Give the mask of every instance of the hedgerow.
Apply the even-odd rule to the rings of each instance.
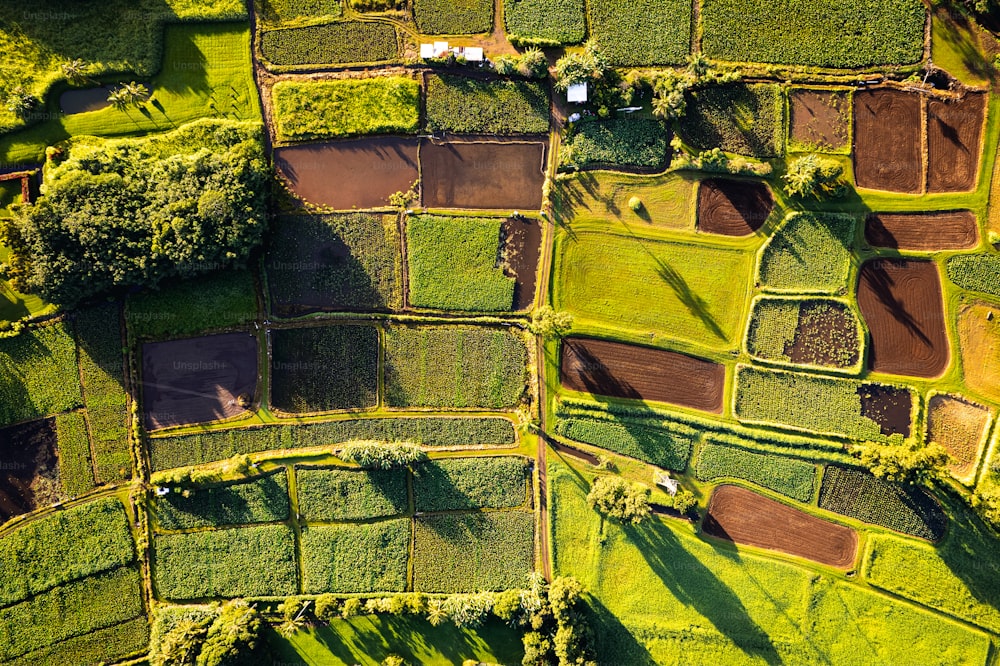
[[[513,306],[515,279],[507,276],[498,263],[501,250],[501,228],[504,220],[496,218],[441,217],[420,215],[408,217],[406,231],[409,277],[409,301],[412,306],[451,310],[490,312],[495,311],[509,311]]]
[[[757,276],[758,285],[767,290],[807,293],[842,293],[847,290],[855,225],[855,219],[847,214],[799,212],[789,215],[782,227],[773,235],[761,250]]]
[[[90,632],[23,655],[9,662],[4,662],[10,666],[36,666],[40,664],[103,663],[113,663],[124,657],[146,651],[150,640],[150,628],[144,615],[134,619],[115,625]]]
[[[638,167],[652,169],[659,169],[665,166],[668,155],[669,133],[661,121],[651,119],[613,119],[603,120],[581,121],[572,133],[568,135],[560,147],[559,158],[561,168],[583,168],[602,165]]]
[[[116,498],[105,498],[44,517],[32,522],[0,539],[0,571],[12,573],[0,577],[0,606],[13,604],[68,582],[128,564],[135,559],[135,548],[123,504]]]
[[[600,50],[612,65],[623,66],[673,65],[682,63],[691,50],[691,4],[685,0],[590,0],[588,4],[591,33]]]
[[[377,404],[378,379],[378,331],[374,327],[346,325],[274,330],[271,334],[271,405],[286,412],[311,412],[370,407]]]
[[[302,530],[302,548],[303,592],[310,594],[326,593],[399,592],[406,590],[410,535],[410,519],[401,518],[373,523],[335,526],[310,526]]]
[[[994,254],[974,254],[970,255],[957,255],[950,258],[947,263],[947,273],[950,280],[961,288],[1000,297],[1000,255]]]
[[[799,300],[765,298],[755,301],[747,335],[747,351],[756,358],[780,362],[847,369],[855,367],[861,359],[861,340],[857,317],[848,306],[838,301],[817,299]]]
[[[548,89],[544,83],[536,81],[491,79],[485,80],[455,76],[431,74],[426,77],[426,122],[428,130],[460,133],[513,134],[543,134],[549,131],[550,99]]]
[[[490,32],[492,26],[494,5],[492,0],[414,0],[413,11],[418,30],[423,34],[447,34],[452,35]]]
[[[524,511],[483,512],[459,514],[451,513],[417,517],[414,539],[413,572],[415,590],[426,592],[473,592],[514,588],[523,585],[526,575],[533,570],[534,556],[534,519],[532,514]]]
[[[176,530],[199,527],[214,527],[286,520],[290,514],[286,472],[282,469],[250,480],[207,486],[178,488],[166,495],[155,497],[151,507],[151,513],[159,530]]]
[[[499,409],[513,407],[525,391],[527,352],[523,339],[510,330],[466,327],[418,327],[394,325],[385,332],[385,394],[388,405],[399,407],[475,407]]]
[[[398,57],[398,38],[396,30],[391,24],[371,21],[340,21],[328,24],[266,31],[262,35],[260,48],[263,56],[272,64],[281,67],[292,66],[377,62],[393,60]]]
[[[307,468],[297,467],[295,472],[299,511],[307,521],[363,520],[395,516],[406,512],[408,508],[407,473],[406,469],[376,470],[359,470],[336,468]]]
[[[900,532],[933,541],[940,539],[944,534],[947,518],[937,501],[924,490],[916,486],[903,486],[879,479],[864,470],[828,465],[824,471],[819,500],[820,508]]]
[[[702,150],[720,148],[724,151],[761,158],[774,157],[783,153],[784,119],[784,102],[780,86],[770,84],[754,84],[733,83],[704,88],[691,92],[684,116],[680,121],[678,132],[686,142]]]
[[[76,344],[70,331],[63,322],[26,330],[14,337],[0,339],[0,426],[37,417],[69,410],[82,405],[82,399],[76,357]]]
[[[90,451],[90,443],[84,418],[82,412],[69,412],[55,416],[59,464],[59,479],[67,495],[75,497],[83,494],[95,488],[95,483]]]
[[[847,3],[836,0],[792,0],[780,4],[745,0],[704,0],[701,15],[703,29],[702,48],[708,57],[724,60],[844,68],[915,63],[923,56],[925,6],[917,0],[859,0]]]
[[[586,35],[586,12],[584,0],[504,0],[503,6],[504,18],[508,35],[512,39],[523,38],[549,40],[562,44],[575,44],[581,42]]]
[[[276,138],[280,141],[298,141],[356,135],[417,131],[420,118],[420,87],[416,80],[401,76],[384,76],[372,78],[317,81],[280,81],[272,87]]]
[[[341,0],[265,0],[263,4],[263,18],[267,21],[277,23],[289,22],[298,19],[338,19],[343,13]]]
[[[815,465],[799,460],[750,451],[742,448],[706,443],[701,449],[695,466],[697,477],[703,481],[712,481],[720,478],[731,477],[745,480],[775,491],[802,502],[811,502],[813,495],[817,469]]]
[[[522,506],[526,501],[526,482],[529,477],[530,468],[527,460],[519,456],[452,458],[425,462],[414,471],[414,496],[417,511],[440,511],[466,509],[499,508],[510,508]]]
[[[158,598],[175,600],[198,599],[209,597],[285,596],[297,593],[294,534],[288,525],[278,524],[156,536],[155,541],[155,555],[153,561],[153,579]]]
[[[153,469],[159,470],[198,464],[230,458],[237,455],[269,450],[311,447],[360,440],[411,442],[430,447],[443,446],[511,446],[518,440],[512,422],[503,418],[457,418],[443,417],[409,418],[394,418],[354,419],[293,425],[271,425],[150,439],[149,446]]]
[[[686,425],[664,421],[654,426],[625,418],[609,420],[586,418],[560,418],[555,431],[567,438],[600,447],[668,469],[682,471],[686,468],[698,431]]]

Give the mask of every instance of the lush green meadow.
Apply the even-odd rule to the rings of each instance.
[[[407,472],[399,469],[389,470],[361,470],[337,468],[297,468],[295,472],[299,511],[307,521],[363,520],[395,516],[405,513],[408,509]]]
[[[173,487],[173,492],[155,498],[149,510],[159,530],[177,530],[201,527],[214,527],[286,520],[289,516],[288,485],[286,475],[284,469],[252,479],[218,485]]]
[[[848,215],[836,213],[796,213],[789,216],[777,232],[770,238],[761,251],[757,279],[758,284],[765,290],[805,293],[842,293],[846,291],[851,264],[855,219]]]
[[[56,413],[83,405],[76,355],[76,344],[69,326],[62,321],[53,324],[30,329],[12,338],[0,339],[0,425]]]
[[[483,33],[490,31],[493,20],[493,0],[413,0],[413,12],[418,30],[424,34],[442,34],[449,35]]]
[[[588,4],[591,33],[601,51],[614,66],[672,65],[682,63],[691,49],[691,4],[681,0],[591,0]]]
[[[369,63],[394,60],[398,57],[398,35],[395,27],[388,23],[368,21],[341,21],[327,24],[265,31],[261,36],[260,47],[263,57],[272,66],[283,69],[314,65],[358,63]]]
[[[562,223],[572,219],[600,223],[610,229],[626,229],[641,223],[661,228],[692,230],[695,221],[696,193],[695,181],[681,173],[672,172],[651,176],[616,173],[608,171],[588,171],[562,175],[555,181],[552,194],[556,220]],[[628,203],[635,196],[643,205],[638,211],[632,210]]]
[[[402,518],[378,522],[353,525],[323,526],[309,526],[302,531],[302,546],[303,592],[313,594],[318,593],[399,592],[406,589],[410,536],[410,520]]]
[[[525,458],[514,456],[493,456],[487,457],[454,458],[428,462],[417,468],[414,477],[413,489],[417,512],[493,508],[513,508],[523,506],[526,502],[527,481],[530,473],[529,463]]]
[[[710,443],[706,443],[701,447],[695,468],[698,479],[704,481],[714,481],[725,478],[735,478],[745,480],[803,502],[811,502],[815,490],[817,469],[814,464],[791,458],[784,458],[767,453],[760,453],[747,449]]]
[[[504,18],[508,35],[523,38],[549,40],[563,44],[575,44],[583,41],[586,34],[586,10],[584,0],[504,0],[503,6]]]
[[[541,82],[520,80],[483,80],[456,76],[431,74],[426,77],[426,124],[429,131],[445,131],[459,133],[512,134],[543,134],[549,131],[549,98],[548,87]]]
[[[214,330],[244,328],[259,315],[253,275],[247,269],[235,269],[212,273],[208,275],[184,280],[170,280],[156,289],[129,295],[126,311],[129,328],[134,335],[145,338],[155,338],[187,336]]]
[[[611,167],[635,167],[654,170],[664,168],[668,155],[669,130],[659,120],[647,119],[620,119],[580,121],[560,146],[559,163],[562,168],[585,168],[598,166]]]

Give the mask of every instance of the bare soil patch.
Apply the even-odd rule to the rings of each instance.
[[[960,396],[938,394],[931,397],[928,404],[928,416],[927,441],[937,442],[953,456],[954,461],[948,468],[957,478],[964,478],[971,474],[975,469],[981,444],[986,436],[990,420],[989,410]]]
[[[989,400],[1000,401],[1000,310],[997,306],[985,303],[974,303],[961,308],[958,319],[958,328],[963,375],[967,386]]]
[[[562,384],[572,390],[616,397],[664,402],[715,413],[722,413],[726,367],[720,364],[674,352],[609,341],[579,338],[568,338],[563,342],[560,373]]]
[[[534,301],[537,278],[538,265],[541,251],[542,228],[537,219],[523,218],[509,218],[504,221],[501,228],[503,243],[503,253],[505,273],[516,279],[514,294],[513,310],[518,311],[525,310],[531,307]]]
[[[921,116],[922,100],[919,95],[888,88],[858,91],[854,96],[854,165],[856,182],[859,187],[905,193],[920,193],[923,185],[923,163],[921,141]]]
[[[700,231],[731,236],[748,236],[761,228],[774,209],[774,200],[768,186],[764,183],[719,179],[709,179],[701,182],[698,193],[698,216],[697,224]]]
[[[896,214],[878,213],[868,215],[865,228],[865,238],[871,246],[904,250],[933,251],[956,249],[971,249],[979,243],[978,227],[975,214],[967,210],[928,213],[900,213]]]
[[[792,90],[790,94],[790,137],[792,142],[800,146],[830,151],[842,149],[847,146],[850,140],[850,97],[847,91],[827,90],[801,88]]]
[[[858,289],[858,304],[871,334],[871,347],[868,361],[871,371],[930,378],[939,376],[948,368],[950,353],[945,323],[941,280],[936,265],[930,261],[902,259],[892,260],[879,260],[867,261],[861,268]]]
[[[450,142],[441,143],[426,142],[422,145],[420,155],[422,178],[423,206],[430,208],[465,208],[470,209],[539,210],[542,200],[542,188],[545,178],[545,143],[508,142],[480,143]]]
[[[784,352],[792,363],[843,368],[849,368],[858,363],[860,354],[860,344],[858,328],[854,317],[846,305],[836,301],[822,300],[804,301],[800,307],[798,323],[793,341],[785,345]]]
[[[722,485],[713,492],[703,526],[706,534],[734,542],[778,551],[842,569],[851,569],[857,556],[858,536],[853,529],[832,523],[792,507],[737,486]]]
[[[928,163],[927,186],[928,192],[955,192],[968,191],[975,188],[979,166],[981,136],[985,109],[985,94],[969,92],[957,100],[929,99],[927,110]]]
[[[111,106],[108,97],[113,88],[109,86],[101,86],[92,88],[67,90],[60,95],[59,102],[61,111],[66,115],[82,113],[100,110]]]
[[[418,179],[418,138],[377,137],[361,139],[289,146],[274,149],[274,164],[294,193],[310,203],[339,210],[378,208],[387,206],[392,193],[408,191]]]
[[[881,433],[887,437],[897,433],[909,438],[911,430],[912,412],[912,394],[906,389],[872,383],[859,386],[857,392],[861,400],[861,415],[872,420],[879,425]]]
[[[146,344],[142,346],[142,388],[145,426],[148,430],[213,421],[231,417],[246,411],[239,403],[249,404],[254,400],[258,374],[258,354],[256,338],[248,333],[228,333],[224,334]]]
[[[0,509],[0,523],[60,500],[60,487],[58,481],[58,460],[56,454],[57,439],[54,418],[47,418],[0,429]]]

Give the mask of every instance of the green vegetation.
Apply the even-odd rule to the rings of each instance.
[[[376,78],[317,81],[280,81],[272,87],[275,121],[275,129],[278,141],[298,141],[356,135],[415,131],[419,128],[420,87],[417,81],[404,76],[385,76]]]
[[[587,496],[588,505],[603,516],[624,524],[637,525],[650,517],[649,499],[650,489],[643,484],[631,483],[620,476],[602,476],[595,479]]]
[[[347,325],[275,330],[271,332],[271,402],[276,408],[289,412],[311,412],[370,407],[377,404],[378,379],[378,331],[375,327]]]
[[[418,327],[395,325],[385,332],[385,401],[392,406],[477,407],[499,409],[513,407],[525,391],[527,352],[524,341],[511,330],[465,327]]]
[[[957,255],[950,258],[947,263],[947,273],[950,280],[961,288],[986,294],[996,297],[1000,297],[1000,255],[994,254],[974,254],[970,255]]]
[[[680,123],[679,134],[686,142],[703,150],[720,148],[724,151],[761,158],[772,157],[782,154],[784,149],[784,102],[781,87],[771,84],[754,84],[733,83],[725,85],[707,87],[691,92],[684,116]]]
[[[678,423],[667,422],[648,424],[628,419],[607,420],[584,418],[560,418],[555,431],[567,438],[600,447],[668,469],[682,471],[686,468],[698,433],[694,428]]]
[[[822,158],[814,152],[795,159],[789,164],[786,173],[781,176],[784,183],[784,189],[787,195],[804,199],[812,199],[835,198],[845,195],[849,188],[843,179],[843,167],[838,161],[828,158]]]
[[[148,622],[144,615],[131,620],[59,642],[47,647],[26,654],[18,658],[5,663],[11,666],[36,666],[40,664],[100,663],[113,663],[124,657],[144,651],[148,645],[150,633]]]
[[[401,518],[381,522],[352,525],[306,527],[302,533],[302,545],[303,591],[311,594],[328,592],[343,593],[372,592],[399,592],[406,589],[410,534],[410,519]]]
[[[192,335],[212,330],[243,328],[258,317],[258,308],[253,276],[247,269],[235,268],[193,278],[163,282],[157,289],[129,295],[126,309],[128,325],[132,333],[140,338],[160,338]]]
[[[946,526],[946,517],[935,499],[919,487],[898,485],[877,478],[863,470],[832,466],[826,466],[818,503],[821,508],[900,532],[933,541],[941,538]]]
[[[631,224],[644,223],[658,228],[692,229],[695,221],[695,182],[675,172],[652,176],[594,171],[560,175],[555,182],[552,194],[556,221],[563,222],[572,219],[599,222],[609,228],[614,227],[613,220]],[[628,203],[634,197],[638,198],[643,207],[635,212]]]
[[[381,470],[358,470],[331,468],[296,468],[296,478],[299,512],[308,521],[363,520],[395,516],[406,512],[408,507],[407,472],[401,469]]]
[[[329,24],[265,31],[261,38],[260,47],[263,57],[273,65],[283,68],[310,65],[362,63],[395,60],[398,56],[398,36],[396,30],[391,24],[371,21],[341,21]]]
[[[589,4],[590,27],[593,38],[610,63],[616,66],[675,65],[682,63],[690,50],[691,4],[681,0],[592,0]]]
[[[550,103],[547,87],[542,82],[519,80],[485,80],[454,76],[432,74],[427,77],[426,121],[428,130],[462,133],[517,134],[543,134],[548,132]]]
[[[519,511],[458,514],[450,513],[419,517],[416,522],[413,565],[414,589],[426,592],[468,592],[514,588],[523,585],[526,575],[533,570],[534,554],[534,518],[531,513]]]
[[[287,23],[302,19],[314,20],[319,19],[333,20],[341,17],[343,9],[341,0],[264,0],[262,10],[263,18],[270,23]]]
[[[763,3],[752,0],[705,0],[701,11],[703,30],[702,48],[707,56],[723,60],[843,68],[915,63],[923,56],[925,6],[917,0],[860,0],[846,4],[837,0],[795,0],[785,3]]]
[[[96,487],[90,452],[90,443],[87,431],[87,425],[81,412],[69,412],[55,416],[59,460],[59,478],[65,492],[69,496],[74,497],[84,494]]]
[[[297,306],[309,308],[397,310],[402,307],[400,243],[396,216],[356,213],[341,215],[284,216],[276,218],[272,223],[271,239],[266,261],[269,288],[278,308]]]
[[[423,34],[446,34],[451,35],[481,33],[489,32],[492,26],[494,6],[492,0],[414,0],[413,10],[418,30]]]
[[[290,527],[279,524],[156,536],[153,566],[153,580],[158,597],[173,600],[198,599],[208,597],[286,596],[297,593],[294,535]]]
[[[288,484],[284,469],[252,479],[216,485],[173,488],[174,492],[155,498],[150,509],[159,530],[176,530],[200,527],[214,527],[286,520],[289,516]]]
[[[503,11],[508,37],[550,41],[562,44],[575,44],[583,41],[586,34],[586,12],[584,0],[504,0]]]
[[[843,379],[773,370],[763,370],[743,365],[737,366],[735,416],[743,422],[773,425],[849,438],[859,441],[875,441],[882,442],[887,440],[881,425],[865,414],[879,415],[879,409],[865,409],[862,398],[882,389],[909,393],[907,389]]]
[[[523,506],[526,501],[526,482],[529,478],[530,468],[527,460],[518,456],[455,458],[427,462],[416,468],[414,478],[414,493],[417,511],[441,511],[465,509],[500,508],[511,508]]]
[[[11,338],[0,339],[0,426],[81,406],[82,400],[76,356],[76,344],[67,326],[62,321],[53,324],[27,330]]]
[[[821,299],[799,300],[771,298],[761,298],[754,302],[747,335],[747,351],[756,358],[769,361],[846,369],[858,369],[862,354],[862,339],[858,317],[848,306],[838,301]]]
[[[729,477],[742,479],[780,493],[802,502],[812,502],[817,471],[815,465],[799,460],[761,453],[735,447],[707,443],[701,448],[695,469],[698,478],[704,482]]]
[[[150,454],[154,471],[230,458],[237,455],[270,450],[321,446],[357,440],[371,440],[419,443],[424,446],[514,446],[517,440],[513,424],[505,418],[459,418],[443,417],[409,418],[388,418],[356,419],[294,425],[272,425],[154,438],[150,439]]]
[[[800,212],[789,215],[784,224],[761,250],[757,281],[765,289],[775,291],[813,292],[824,293],[842,293],[846,291],[851,259],[851,247],[853,242],[855,219],[849,215],[836,213],[816,213]]]
[[[665,165],[668,153],[669,132],[660,121],[653,119],[623,119],[580,121],[561,143],[559,154],[560,167],[577,169],[598,166],[626,166],[660,170]]]
[[[409,277],[409,301],[412,306],[451,310],[482,311],[509,311],[513,306],[515,279],[507,276],[500,264],[502,218],[435,217],[422,215],[408,218],[406,230]]]
[[[919,439],[911,439],[901,442],[888,443],[864,442],[850,446],[851,453],[858,457],[860,463],[877,477],[892,482],[912,484],[917,483],[928,483],[949,478],[948,466],[952,459],[944,447],[935,442],[924,442]]]
[[[345,461],[354,463],[365,469],[378,470],[384,470],[397,469],[411,466],[426,459],[427,455],[418,445],[405,442],[354,441],[348,443],[338,451],[337,455]]]

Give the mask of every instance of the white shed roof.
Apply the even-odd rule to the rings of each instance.
[[[467,61],[474,62],[481,62],[484,58],[484,52],[482,47],[466,47],[464,50],[464,55]]]
[[[424,43],[420,45],[420,57],[423,59],[429,59],[435,57],[435,51],[433,43]]]
[[[569,86],[567,90],[567,101],[573,103],[583,103],[587,101],[587,83],[576,83]]]

